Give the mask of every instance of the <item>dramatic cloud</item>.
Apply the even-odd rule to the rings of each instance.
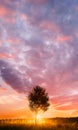
[[[26,94],[31,90],[33,86],[37,85],[41,85],[41,86],[46,88],[49,94],[51,102],[52,102],[57,110],[67,110],[72,109],[77,111],[78,107],[77,102],[78,97],[78,93],[76,93],[78,90],[78,11],[77,9],[78,5],[78,1],[76,0],[70,1],[72,0],[64,0],[60,1],[56,0],[19,0],[21,1],[15,0],[1,0],[0,3],[0,77],[1,81],[0,85],[3,86],[3,82],[6,84],[19,93]]]

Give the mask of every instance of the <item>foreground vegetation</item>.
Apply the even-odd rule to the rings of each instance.
[[[34,122],[32,122],[34,121],[30,119],[30,120],[21,119],[17,119],[11,120],[12,119],[6,120],[8,119],[2,120],[0,120],[0,130],[78,130],[78,118],[55,118],[53,119],[45,119],[39,120],[37,125],[35,126]]]

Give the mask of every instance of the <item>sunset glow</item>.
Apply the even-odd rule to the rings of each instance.
[[[41,115],[38,114],[37,117],[38,120],[41,120],[42,116],[41,118]]]
[[[38,115],[38,119],[46,117],[74,117],[78,116],[78,0],[0,0],[0,118],[30,118],[34,117],[34,113],[30,111],[28,104],[29,105],[27,97],[29,93],[35,85],[39,85],[45,89],[49,96],[50,102],[50,106],[48,110],[40,115]]]

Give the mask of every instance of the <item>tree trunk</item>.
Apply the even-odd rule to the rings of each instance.
[[[37,124],[37,116],[38,112],[36,110],[35,115],[35,127]]]

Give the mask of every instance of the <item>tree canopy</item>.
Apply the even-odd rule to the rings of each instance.
[[[48,93],[45,92],[47,91],[43,88],[39,86],[35,86],[29,94],[28,96],[29,104],[30,109],[35,112],[38,113],[40,110],[45,111],[47,110],[50,104],[49,105],[49,100]]]

